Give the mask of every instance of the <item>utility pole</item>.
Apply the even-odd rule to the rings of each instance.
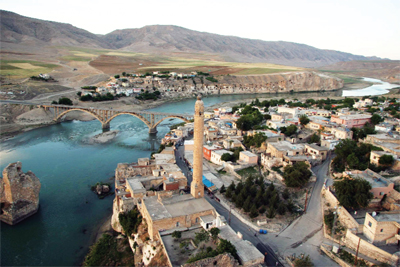
[[[230,206],[229,215],[228,223],[230,226],[231,220],[231,204]]]
[[[355,260],[355,266],[357,266],[358,260],[359,245],[360,245],[361,238],[359,238],[359,240],[356,253]]]
[[[307,205],[308,192],[308,188],[306,192],[305,204],[304,211],[304,215],[306,213]]]

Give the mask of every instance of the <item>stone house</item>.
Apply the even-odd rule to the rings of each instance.
[[[258,160],[258,156],[255,154],[249,151],[241,151],[239,155],[239,161],[246,163],[246,164],[257,165]]]
[[[377,245],[381,245],[400,244],[400,211],[393,211],[391,212],[380,212],[378,213],[374,212],[370,214],[366,213],[363,229],[363,233],[372,244]]]
[[[287,141],[279,141],[277,142],[268,142],[266,153],[270,153],[272,157],[279,158],[283,158],[284,155],[292,155],[290,156],[297,155],[303,155],[304,153],[304,145],[302,144],[293,144]]]
[[[329,149],[328,148],[323,146],[319,146],[315,144],[305,144],[305,154],[310,154],[313,158],[318,158],[322,160],[325,160]]]
[[[218,129],[216,128],[211,127],[207,127],[205,130],[206,139],[211,141],[217,139],[218,137]]]
[[[350,176],[354,178],[360,178],[365,180],[369,182],[372,188],[370,191],[373,195],[373,198],[379,200],[389,193],[394,190],[394,183],[388,180],[382,176],[375,172],[369,169],[367,169],[363,171],[357,170],[348,171],[343,173],[344,176]]]
[[[229,149],[238,147],[242,147],[242,143],[239,140],[235,139],[228,138],[224,140],[223,141],[223,146],[225,149]]]
[[[353,127],[360,128],[362,128],[368,121],[370,124],[370,118],[373,116],[369,114],[352,114],[350,115],[341,115],[343,116],[333,115],[331,117],[331,122],[332,122],[345,126],[350,129]]]

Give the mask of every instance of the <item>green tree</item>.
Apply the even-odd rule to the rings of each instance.
[[[57,101],[53,100],[51,103],[51,105],[57,105],[59,103]]]
[[[235,161],[235,159],[233,155],[233,154],[228,153],[224,153],[221,157],[221,160],[226,162],[229,161]]]
[[[115,79],[119,79],[120,77],[120,75],[115,75],[114,77]]]
[[[282,191],[282,196],[286,201],[290,196],[288,188],[285,188],[283,192]]]
[[[379,164],[387,166],[391,166],[394,162],[394,159],[392,155],[382,155],[379,159]]]
[[[245,212],[249,212],[252,206],[251,203],[252,205],[252,197],[249,195],[243,205],[243,209]]]
[[[126,235],[129,236],[133,234],[137,233],[138,228],[142,220],[142,216],[141,216],[139,211],[135,206],[135,208],[125,213],[120,213],[118,217],[121,225]]]
[[[281,132],[285,134],[285,135],[289,137],[290,136],[291,136],[297,132],[297,126],[293,124],[294,125],[291,125],[287,127],[283,127],[281,128]]]
[[[176,240],[181,238],[182,234],[181,231],[174,231],[171,236]]]
[[[346,160],[348,165],[350,169],[358,169],[359,165],[359,161],[356,155],[354,154],[356,153],[351,153],[347,158]]]
[[[251,217],[249,218],[254,218],[258,216],[259,214],[258,210],[255,204],[253,204],[251,208],[249,216]]]
[[[304,162],[298,162],[292,165],[288,165],[284,168],[284,172],[283,176],[286,186],[291,187],[301,187],[305,185],[309,180],[312,174],[310,170],[309,171],[309,166]]]
[[[372,199],[373,195],[370,191],[372,187],[369,182],[363,179],[355,178],[356,179],[346,177],[346,178],[340,181],[337,181],[333,184],[337,198],[341,205],[347,208],[351,208],[357,210],[357,209],[367,207],[371,199]]]
[[[304,115],[301,115],[299,119],[302,126],[303,126],[307,125],[310,121],[310,120],[306,114],[302,114]]]
[[[372,115],[371,119],[371,123],[374,125],[376,125],[383,121],[384,121],[384,117],[383,119],[378,113],[377,115],[376,113]]]
[[[276,215],[276,211],[274,207],[269,207],[268,212],[267,210],[266,217],[269,218],[274,218]]]
[[[216,227],[214,227],[209,230],[209,231],[214,242],[218,239],[218,236],[220,232],[220,229]]]
[[[286,208],[286,205],[282,202],[280,202],[277,209],[277,212],[281,215],[285,214],[287,206]]]
[[[297,258],[294,262],[294,266],[297,267],[313,267],[314,265],[311,260],[309,255],[305,256],[307,257],[299,258]]]
[[[64,97],[60,98],[59,99],[58,104],[61,105],[73,105],[72,100],[68,98]]]
[[[195,243],[198,244],[203,241],[207,242],[209,240],[209,236],[210,237],[208,232],[203,229],[198,233],[195,233]]]
[[[311,136],[310,143],[319,143],[320,141],[320,137],[315,133]]]
[[[220,189],[220,193],[222,193],[226,192],[226,190],[225,185],[222,185]]]

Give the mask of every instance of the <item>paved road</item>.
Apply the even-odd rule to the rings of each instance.
[[[264,242],[268,242],[275,251],[279,251],[279,255],[282,257],[294,254],[298,255],[302,253],[310,255],[310,257],[315,265],[316,266],[337,266],[337,264],[324,254],[319,252],[319,247],[322,242],[327,241],[323,236],[322,227],[321,200],[320,192],[327,175],[330,159],[327,159],[324,163],[313,168],[314,173],[317,175],[317,180],[314,186],[314,189],[310,198],[306,213],[297,219],[287,228],[279,234],[268,234],[259,237]]]
[[[264,242],[260,239],[260,235],[255,236],[255,231],[243,223],[233,215],[229,216],[229,211],[218,202],[214,199],[211,199],[207,194],[205,197],[208,202],[215,208],[218,213],[225,217],[228,222],[230,217],[230,225],[232,229],[236,232],[242,233],[244,239],[249,241],[263,254],[267,256],[265,262],[267,266],[285,266],[280,263],[278,258],[275,254],[271,247]],[[275,264],[278,262],[278,265]]]

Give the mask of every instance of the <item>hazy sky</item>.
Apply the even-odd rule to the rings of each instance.
[[[287,41],[307,44],[318,48],[336,50],[361,55],[395,59],[400,59],[400,0],[249,0],[239,0],[221,1],[215,0],[187,1],[173,0],[169,1],[153,0],[115,0],[111,1],[99,0],[0,0],[0,9],[12,11],[25,16],[46,20],[68,23],[96,34],[106,34],[116,29],[139,28],[148,25],[176,25],[198,31],[270,41]]]

